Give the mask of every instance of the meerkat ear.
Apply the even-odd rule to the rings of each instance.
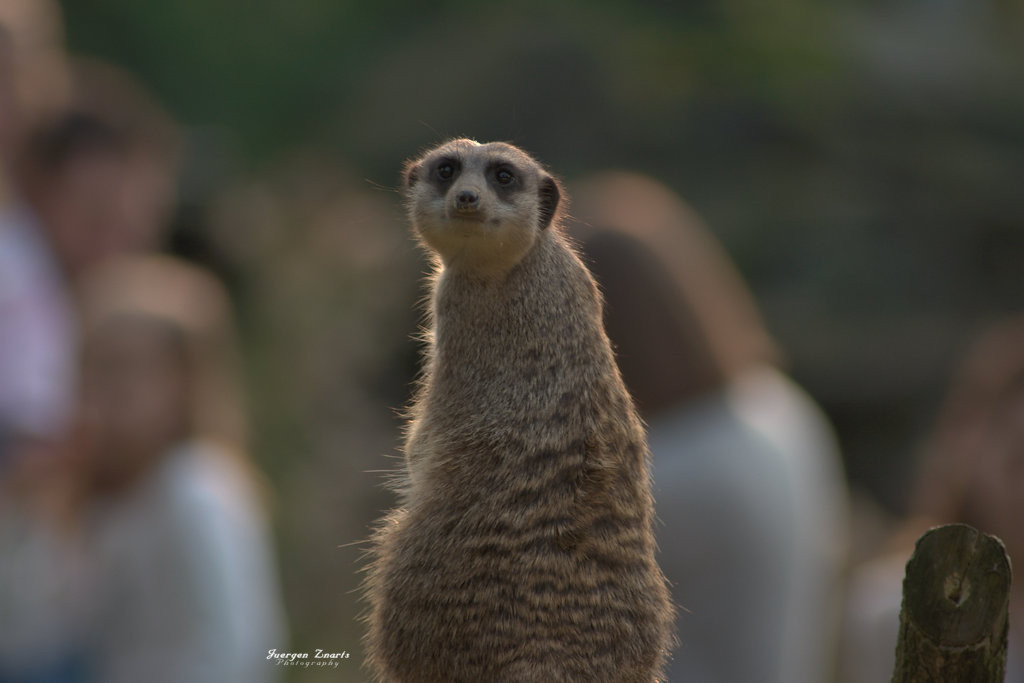
[[[560,201],[561,193],[558,183],[553,177],[545,174],[540,178],[538,191],[539,199],[539,226],[541,230],[546,229],[551,223],[556,213]]]
[[[403,186],[406,190],[412,187],[418,180],[422,165],[415,160],[409,160],[405,162],[402,175],[403,179]]]

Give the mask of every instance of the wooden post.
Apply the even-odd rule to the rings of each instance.
[[[1007,641],[1009,592],[1011,576],[1010,564],[1002,542],[996,537],[983,534],[968,525],[952,524],[931,529],[919,538],[906,569],[893,683],[1002,683],[1004,676]]]

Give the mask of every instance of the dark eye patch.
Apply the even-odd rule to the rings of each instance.
[[[443,183],[447,183],[457,176],[461,169],[461,165],[457,159],[445,157],[438,161],[434,169],[434,176]]]
[[[501,166],[494,171],[494,176],[495,180],[499,185],[506,186],[513,184],[517,179],[513,171],[507,167]]]
[[[519,169],[505,160],[491,162],[486,168],[486,176],[494,188],[499,197],[506,200],[517,190],[523,179]]]

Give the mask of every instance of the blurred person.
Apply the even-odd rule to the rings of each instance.
[[[53,519],[52,503],[59,498],[57,476],[66,448],[77,383],[77,324],[71,292],[83,272],[118,254],[153,248],[165,223],[164,212],[173,199],[173,128],[122,71],[93,62],[76,63],[64,99],[29,94],[43,89],[39,82],[23,88],[25,79],[40,73],[44,37],[60,31],[38,27],[28,19],[58,17],[44,11],[49,2],[0,4],[0,136],[4,203],[0,209],[0,681],[80,681],[79,620],[84,567],[82,549]]]
[[[159,241],[174,197],[177,140],[174,124],[130,77],[113,67],[89,60],[74,63],[70,101],[58,110],[45,109],[29,118],[17,89],[18,66],[14,50],[17,43],[0,22],[0,150],[2,157],[0,224],[0,483],[14,477],[14,461],[28,478],[47,458],[18,457],[31,452],[44,453],[65,429],[75,385],[75,320],[68,293],[81,273],[113,255],[154,248]]]
[[[16,182],[16,163],[31,128],[54,113],[62,105],[66,89],[62,41],[62,27],[58,6],[46,0],[6,0],[0,4],[0,497],[4,496],[5,480],[16,454],[44,452],[65,426],[73,392],[74,343],[71,308],[61,281],[60,273],[38,224],[24,202]]]
[[[836,443],[826,419],[810,398],[779,371],[777,349],[763,327],[750,294],[721,249],[680,198],[652,179],[625,173],[605,173],[586,180],[573,190],[574,235],[606,298],[605,323],[626,382],[649,428],[661,563],[681,610],[676,624],[680,641],[669,669],[669,680],[734,683],[752,682],[815,683],[831,679],[839,614],[840,578],[845,548],[846,491]]]
[[[36,122],[53,114],[66,105],[69,83],[64,46],[63,23],[59,5],[51,0],[4,0],[0,5],[0,164],[5,186],[9,181],[9,170],[26,133]]]
[[[18,190],[15,166],[30,130],[63,105],[65,80],[61,23],[58,5],[46,0],[5,0],[0,3],[0,681],[58,683],[78,680],[75,621],[71,616],[77,606],[79,555],[57,532],[39,521],[36,501],[27,500],[25,483],[55,459],[73,408],[75,354],[73,310],[60,271],[40,226]]]
[[[956,370],[933,429],[919,455],[907,520],[895,531],[881,555],[853,571],[845,616],[842,667],[842,680],[847,683],[887,680],[893,673],[905,568],[918,537],[931,527],[951,523],[964,523],[1001,538],[1014,567],[1024,566],[1024,366],[1024,317],[1018,316],[1001,321],[981,334]],[[1015,580],[1010,591],[1010,624],[1005,682],[1024,683],[1024,632],[1013,616],[1024,613],[1024,585]]]
[[[27,140],[17,167],[20,188],[34,212],[66,279],[72,284],[82,273],[110,257],[129,252],[149,251],[159,246],[176,198],[175,186],[178,164],[179,137],[176,125],[139,83],[121,69],[95,60],[77,59],[72,64],[72,100],[70,106],[37,126]]]
[[[235,369],[237,362],[228,297],[217,280],[204,271],[168,257],[136,257],[107,265],[87,277],[82,286],[83,362],[79,451],[74,461],[74,518],[78,520],[95,570],[94,605],[87,651],[92,680],[108,683],[140,681],[266,681],[275,678],[276,669],[266,660],[269,649],[285,650],[284,621],[260,478],[245,455],[244,420]]]

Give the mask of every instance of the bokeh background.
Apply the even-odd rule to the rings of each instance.
[[[837,429],[860,524],[901,514],[911,465],[945,390],[951,370],[973,336],[990,321],[1024,309],[1024,3],[1019,0],[832,0],[557,1],[509,3],[303,0],[271,0],[144,3],[131,0],[64,0],[67,41],[71,52],[104,58],[131,71],[151,89],[187,131],[180,201],[166,249],[209,266],[228,283],[241,317],[254,459],[268,476],[293,651],[349,651],[353,658],[336,670],[293,670],[292,681],[360,680],[359,566],[370,524],[393,502],[379,472],[391,468],[418,352],[415,340],[425,263],[407,231],[396,189],[402,160],[451,135],[510,140],[526,148],[568,181],[594,169],[623,168],[650,173],[687,198],[737,262],[785,354],[788,370],[822,405]],[[854,535],[866,554],[872,535]]]

